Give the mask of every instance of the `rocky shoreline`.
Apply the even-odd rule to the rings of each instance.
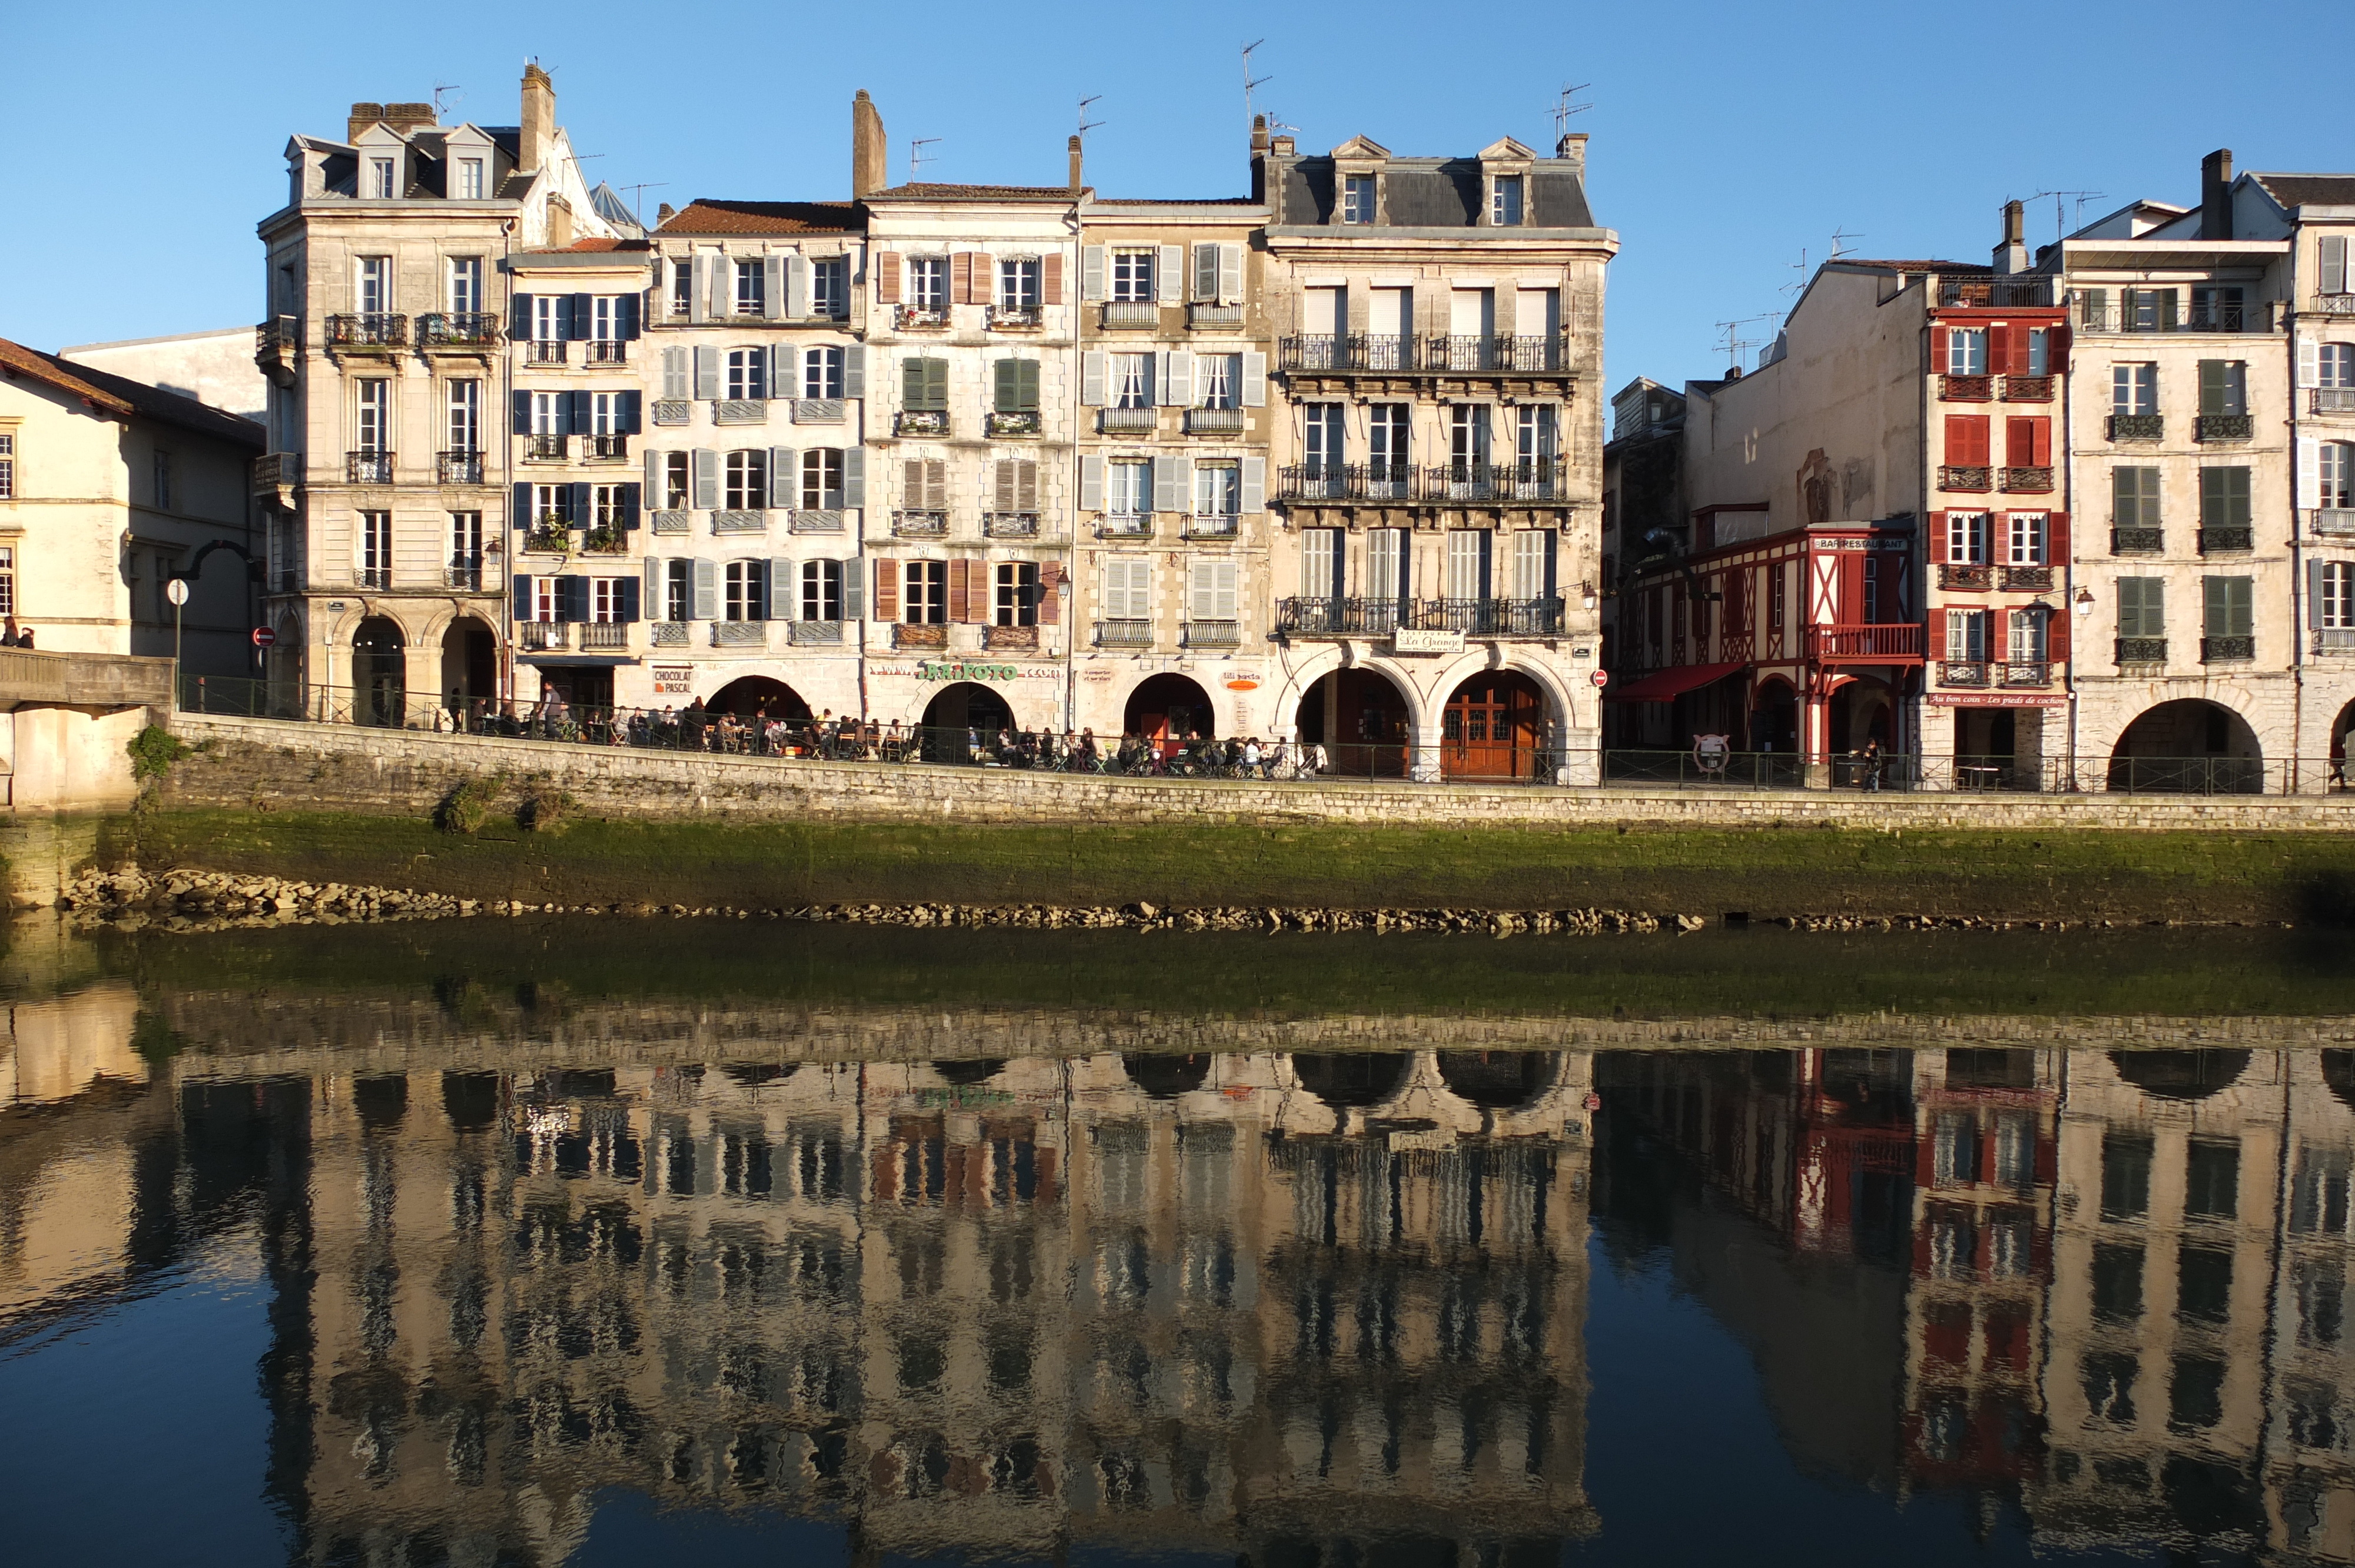
[[[1740,913],[1719,916],[1592,908],[1504,911],[1470,908],[1328,908],[1293,906],[1169,907],[1149,903],[1092,906],[863,903],[765,908],[627,902],[573,904],[476,899],[414,890],[240,875],[181,867],[148,874],[133,864],[111,872],[87,872],[69,885],[59,904],[75,926],[127,932],[151,928],[176,932],[317,925],[552,915],[832,922],[910,927],[1277,933],[1449,934],[1489,937],[1689,934],[1714,925],[1777,927],[1806,931],[1982,930],[2105,928],[2137,922],[1987,919],[1967,916],[1804,915],[1753,922]]]

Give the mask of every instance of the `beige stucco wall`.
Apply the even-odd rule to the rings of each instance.
[[[61,357],[189,397],[206,405],[260,422],[268,410],[267,385],[254,360],[254,333],[250,327],[241,325],[222,330],[81,345],[59,350]]]

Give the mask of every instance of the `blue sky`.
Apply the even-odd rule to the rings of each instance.
[[[2244,169],[2355,169],[2344,88],[2320,61],[2348,24],[2346,0],[2294,0],[2239,10],[2178,4],[1952,6],[1533,4],[1499,11],[1436,5],[613,5],[400,8],[256,4],[17,6],[8,24],[8,90],[0,95],[0,193],[17,242],[0,247],[0,334],[43,347],[247,323],[258,318],[261,263],[252,225],[283,201],[282,143],[293,130],[339,134],[351,101],[422,100],[448,82],[449,118],[513,124],[521,64],[535,55],[556,74],[559,113],[595,175],[620,186],[658,181],[645,201],[847,195],[848,99],[864,85],[885,112],[895,181],[906,177],[909,139],[938,136],[927,178],[1059,184],[1079,98],[1095,94],[1089,178],[1104,195],[1240,195],[1247,176],[1240,46],[1259,38],[1260,101],[1319,152],[1361,131],[1400,154],[1470,153],[1503,133],[1547,146],[1558,90],[1587,82],[1591,200],[1624,245],[1609,281],[1608,384],[1642,373],[1673,383],[1724,368],[1719,323],[1785,310],[1803,251],[1811,267],[1844,228],[1855,254],[1986,260],[2004,199],[2056,188],[2103,193],[2087,217],[2137,196],[2194,201],[2201,154],[2229,145]],[[2051,200],[2031,207],[2031,241],[2054,238]]]

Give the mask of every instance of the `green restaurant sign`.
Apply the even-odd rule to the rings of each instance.
[[[1018,667],[1009,663],[978,663],[957,661],[920,661],[916,675],[920,681],[937,682],[1014,680],[1019,673]]]

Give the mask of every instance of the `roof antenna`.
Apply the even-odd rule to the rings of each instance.
[[[924,154],[922,149],[936,144],[943,138],[942,137],[911,139],[909,144],[910,168],[910,180],[911,184],[916,182],[918,171],[922,164],[938,161],[938,155]]]
[[[2076,200],[2076,215],[2081,226],[2083,207],[2092,200],[2099,199],[2104,193],[2078,190],[2049,190],[2034,193],[2023,201],[2036,201],[2050,196],[2055,201],[2056,245],[2066,237],[2067,230],[2062,212],[2062,198],[2073,197]]]
[[[636,185],[620,187],[632,193],[634,211],[641,229],[645,228],[643,221],[642,193],[645,188],[664,188],[669,182],[644,182]]]
[[[1866,237],[1862,232],[1845,231],[1844,228],[1835,230],[1831,238],[1831,251],[1827,262],[1839,260],[1852,253],[1847,247],[1847,241]]]
[[[1252,57],[1255,50],[1263,46],[1265,38],[1242,47],[1241,51],[1241,58],[1246,124],[1248,129],[1255,122],[1254,89],[1274,79],[1273,74],[1254,79],[1252,75]]]
[[[1740,371],[1750,349],[1763,345],[1767,340],[1747,338],[1740,335],[1739,328],[1757,323],[1775,320],[1773,313],[1732,321],[1722,321],[1715,323],[1723,335],[1720,346],[1732,361],[1734,369]]]
[[[1778,287],[1780,291],[1787,294],[1803,291],[1807,282],[1808,252],[1803,246],[1797,261],[1790,265],[1796,275],[1794,279]]]
[[[445,110],[443,99],[445,93],[456,94],[459,101],[463,101],[463,88],[457,84],[447,84],[437,82],[432,90],[432,100],[437,123],[442,118]]]
[[[1565,84],[1559,93],[1552,112],[1557,147],[1566,134],[1571,119],[1592,109],[1592,103],[1575,101],[1575,95],[1590,89],[1593,84]]]
[[[1090,106],[1100,101],[1103,95],[1094,95],[1079,99],[1077,112],[1078,126],[1077,133],[1083,138],[1088,132],[1103,125],[1105,122],[1089,120],[1087,111]]]

